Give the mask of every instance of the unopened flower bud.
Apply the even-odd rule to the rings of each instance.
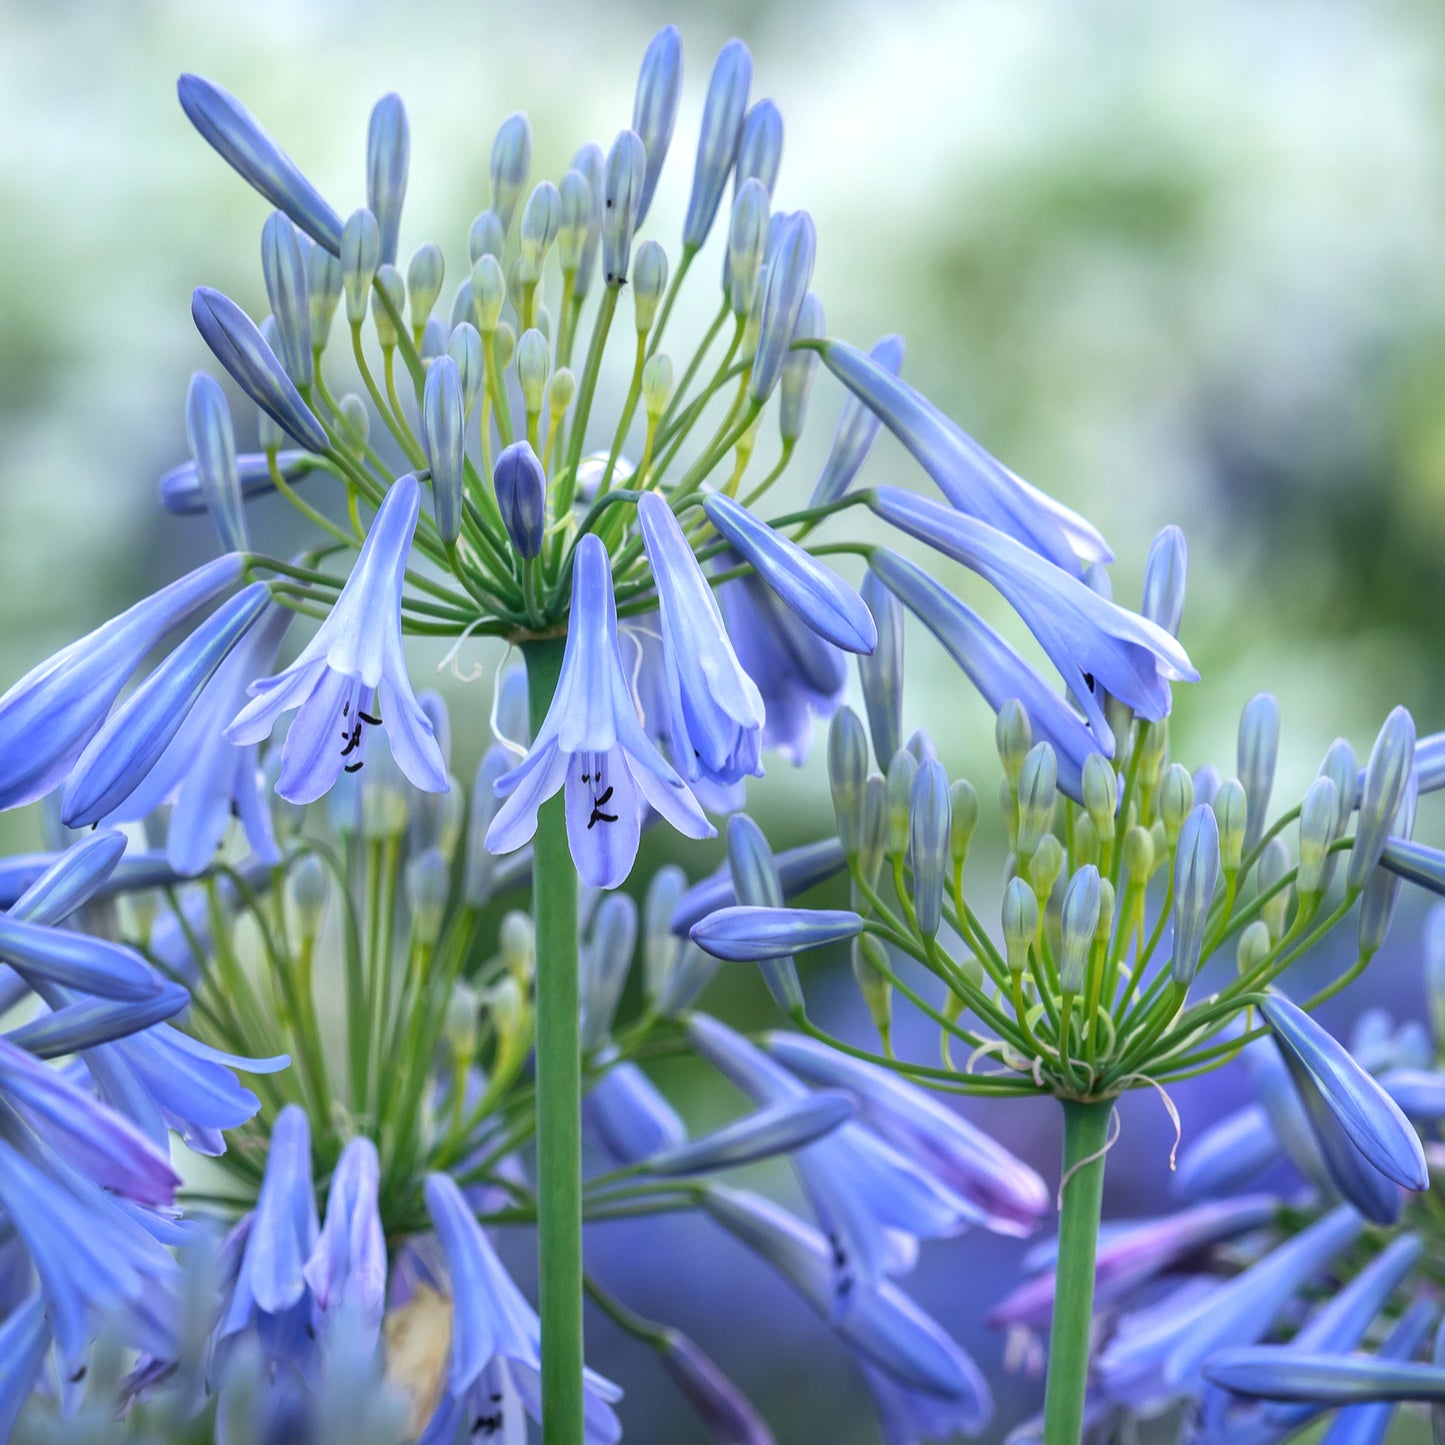
[[[393,265],[383,264],[376,273],[372,307],[373,322],[376,330],[378,341],[384,350],[396,346],[399,334],[393,317],[402,315],[405,304],[405,284],[399,271]]]
[[[1173,763],[1165,770],[1159,788],[1159,814],[1169,852],[1174,850],[1184,821],[1195,804],[1193,779],[1183,764]]]
[[[491,254],[484,254],[474,263],[472,271],[472,297],[479,331],[484,337],[497,331],[506,297],[505,277],[499,260]]]
[[[783,143],[783,119],[777,107],[770,99],[763,99],[751,107],[745,115],[740,135],[735,171],[735,183],[738,187],[753,177],[760,181],[770,197],[773,192],[781,162]]]
[[[505,320],[498,324],[493,339],[493,352],[498,370],[503,372],[511,362],[515,352],[517,341],[516,334],[512,326]]]
[[[1100,848],[1098,834],[1091,818],[1086,812],[1076,818],[1070,843],[1070,856],[1076,865],[1091,864],[1097,866],[1100,859]]]
[[[313,374],[313,361],[306,259],[297,230],[288,217],[277,210],[267,219],[262,234],[262,258],[264,278],[272,313],[276,323],[280,359],[287,375],[298,387],[310,385]]]
[[[505,448],[498,457],[493,476],[496,499],[509,537],[519,556],[530,560],[541,552],[546,518],[546,477],[540,461],[526,440],[522,439]]]
[[[632,246],[645,176],[645,152],[641,141],[634,131],[624,130],[618,135],[607,158],[604,180],[602,215],[603,281],[609,286],[620,286],[628,279]]]
[[[1345,739],[1336,739],[1329,748],[1319,770],[1319,776],[1328,777],[1335,783],[1338,794],[1341,833],[1356,805],[1358,794],[1359,768],[1354,750]]]
[[[313,940],[318,934],[330,887],[330,879],[325,867],[316,855],[307,853],[290,871],[287,882],[296,917],[298,932],[303,940]]]
[[[323,246],[312,246],[307,258],[307,287],[309,299],[311,342],[313,349],[324,349],[328,341],[333,318],[342,293],[342,272],[340,260]]]
[[[523,332],[517,344],[516,372],[525,410],[528,416],[540,415],[545,401],[551,361],[550,349],[545,338],[539,330],[533,328]]]
[[[1091,752],[1086,756],[1081,772],[1081,789],[1083,805],[1099,839],[1113,835],[1118,802],[1118,781],[1112,762],[1101,753]]]
[[[864,934],[852,940],[850,954],[852,972],[872,1022],[882,1038],[887,1039],[891,1029],[891,1013],[892,991],[890,983],[878,966],[880,956],[886,963],[886,955],[877,941]]]
[[[635,95],[632,128],[640,136],[646,155],[646,169],[638,210],[639,225],[647,214],[675,126],[682,82],[682,47],[677,26],[667,25],[655,35],[644,56]]]
[[[769,218],[769,199],[765,188],[759,181],[749,181],[739,187],[733,203],[724,262],[723,286],[726,302],[736,318],[745,318],[753,308],[767,237]]]
[[[369,438],[370,411],[364,399],[354,393],[347,393],[338,404],[338,410],[349,437],[355,444],[358,450],[365,447]]]
[[[729,817],[726,830],[729,870],[739,905],[781,911],[783,903],[781,884],[766,838],[753,820],[742,812]],[[761,964],[764,980],[775,1001],[784,1012],[792,1013],[803,1007],[803,995],[793,959],[789,954],[765,958]]]
[[[903,662],[903,615],[900,603],[871,570],[865,574],[860,593],[873,618],[878,639],[872,654],[859,654],[858,667],[875,755],[880,759],[891,758],[901,745]]]
[[[1238,738],[1238,775],[1248,802],[1248,816],[1244,840],[1244,848],[1252,848],[1262,835],[1276,768],[1280,733],[1280,717],[1278,703],[1272,694],[1260,693],[1247,703],[1241,715]]]
[[[1206,926],[1220,870],[1221,859],[1220,828],[1213,810],[1202,805],[1195,807],[1186,820],[1179,838],[1175,866],[1173,914],[1174,933],[1171,972],[1175,984],[1186,986],[1192,981],[1200,963]]]
[[[432,475],[434,510],[438,532],[444,545],[454,545],[460,533],[463,507],[465,454],[466,406],[459,369],[449,355],[435,359],[427,368],[422,407],[422,436]]]
[[[1056,882],[1061,876],[1065,862],[1062,844],[1053,833],[1044,834],[1027,865],[1028,877],[1037,898],[1041,901],[1050,897]]]
[[[1288,849],[1281,838],[1275,837],[1264,847],[1256,870],[1257,884],[1261,894],[1268,893],[1276,887],[1290,870],[1292,865]],[[1277,940],[1284,936],[1292,890],[1287,883],[1262,906],[1260,917],[1268,928],[1273,939]]]
[[[995,730],[996,747],[1006,781],[1013,790],[1017,790],[1024,761],[1032,745],[1032,732],[1028,716],[1021,702],[1015,699],[1008,702],[998,711]]]
[[[907,750],[901,749],[892,756],[887,775],[887,857],[900,858],[906,854],[909,832],[909,816],[912,786],[918,769],[917,759]]]
[[[1445,1036],[1445,903],[1436,903],[1426,916],[1423,932],[1424,976],[1427,1001],[1429,1008],[1433,1035],[1437,1045]]]
[[[248,551],[247,531],[230,408],[220,383],[205,373],[197,372],[192,379],[187,399],[186,418],[187,434],[201,496],[226,551]]]
[[[828,768],[837,829],[845,857],[853,859],[862,845],[864,821],[863,811],[868,772],[867,741],[862,722],[851,708],[841,705],[834,714],[830,725],[828,743]]]
[[[1333,780],[1327,777],[1318,777],[1312,782],[1301,804],[1299,823],[1299,864],[1295,885],[1302,896],[1318,896],[1325,888],[1324,871],[1329,848],[1336,836],[1340,823],[1339,794]]]
[[[409,126],[403,102],[397,94],[388,94],[377,102],[370,115],[367,143],[367,205],[378,221],[382,262],[396,264],[400,221],[407,187],[409,163]]]
[[[867,780],[864,796],[864,829],[858,864],[859,875],[868,887],[876,888],[886,852],[888,837],[887,785],[882,774],[872,773]]]
[[[955,868],[961,867],[964,862],[980,817],[980,803],[976,789],[967,779],[961,779],[952,783],[950,791],[950,857]]]
[[[1101,904],[1100,876],[1096,867],[1086,866],[1075,873],[1067,885],[1063,899],[1061,921],[1062,952],[1059,961],[1060,986],[1063,993],[1075,995],[1083,993],[1086,985],[1088,961],[1099,919]]]
[[[525,186],[531,163],[532,139],[529,121],[525,114],[518,112],[506,118],[497,132],[490,158],[490,170],[492,209],[497,217],[504,236],[510,228],[513,216]]]
[[[775,254],[769,256],[766,278],[758,282],[762,298],[758,333],[749,383],[749,395],[756,404],[766,402],[777,387],[812,277],[816,248],[815,225],[807,212],[798,211],[783,224]]]
[[[1022,974],[1027,968],[1029,952],[1037,936],[1039,920],[1039,904],[1035,893],[1022,878],[1016,877],[1009,881],[1004,892],[1002,911],[1002,927],[1007,965],[1011,973]]]
[[[1107,877],[1100,877],[1100,907],[1098,921],[1095,928],[1094,941],[1096,945],[1107,945],[1112,932],[1116,903],[1116,897],[1113,885]]]
[[[1057,798],[1057,756],[1051,744],[1044,740],[1029,750],[1019,774],[1019,830],[1017,851],[1023,859],[1030,857],[1043,837],[1052,828]]]
[[[368,754],[366,768],[356,775],[360,781],[360,813],[362,834],[370,843],[398,838],[406,832],[409,819],[408,802],[408,783],[388,749],[373,748]]]
[[[651,330],[667,288],[668,266],[665,250],[657,241],[650,239],[643,242],[638,248],[633,267],[633,297],[636,331],[644,334]]]
[[[670,357],[666,353],[659,352],[648,358],[644,365],[641,377],[642,398],[646,415],[650,421],[656,421],[662,417],[671,401],[674,390],[674,368]]]
[[[570,368],[563,367],[554,372],[549,380],[547,400],[549,413],[554,426],[565,414],[575,398],[576,390],[576,378]],[[644,394],[646,368],[644,366]]]
[[[1256,919],[1241,932],[1237,947],[1237,970],[1243,976],[1264,961],[1273,946],[1270,928],[1262,919]]]
[[[1142,888],[1153,873],[1156,859],[1153,837],[1149,830],[1136,825],[1126,831],[1123,848],[1123,857],[1125,869],[1133,886]]]
[[[449,870],[439,850],[431,847],[407,863],[406,886],[413,935],[421,943],[428,946],[434,943],[439,934],[444,915],[449,888]]]
[[[943,897],[948,861],[950,813],[949,781],[944,767],[934,759],[919,766],[912,785],[910,815],[910,852],[913,874],[913,897],[918,929],[924,938],[934,938],[941,926]]]
[[[444,1035],[453,1058],[463,1068],[467,1067],[476,1056],[479,1032],[481,997],[476,989],[464,979],[459,979],[453,986],[448,1001],[444,1025]]]
[[[572,169],[565,174],[559,187],[559,222],[556,240],[559,263],[564,274],[575,273],[581,263],[596,204],[586,177],[578,170]]]
[[[603,895],[594,910],[588,935],[582,944],[579,971],[582,1019],[581,1040],[583,1051],[599,1048],[608,1038],[635,951],[638,917],[636,904],[626,892],[611,892]]]
[[[432,316],[425,323],[417,350],[419,358],[424,363],[435,359],[445,353],[449,334],[447,325],[440,316]]]
[[[546,258],[557,237],[561,220],[561,203],[559,190],[550,180],[543,180],[533,189],[523,209],[519,230],[518,274],[524,285],[534,286],[540,281]]]
[[[1193,775],[1195,804],[1213,806],[1223,779],[1218,770],[1212,766],[1206,765],[1196,770]]]
[[[1235,779],[1230,779],[1221,784],[1212,808],[1217,821],[1222,866],[1227,876],[1237,873],[1241,865],[1248,808],[1247,797],[1241,783]]]
[[[459,285],[454,295],[449,316],[449,325],[454,329],[462,323],[472,324],[474,330],[476,312],[473,298],[470,272]]]
[[[472,222],[468,234],[468,250],[469,260],[473,267],[486,254],[500,261],[505,249],[505,233],[501,220],[494,211],[488,210],[479,214]]]
[[[740,40],[731,40],[723,47],[713,68],[700,128],[692,189],[684,222],[683,240],[685,248],[696,251],[702,247],[715,217],[729,173],[734,168],[752,75],[752,60],[746,46]]]
[[[428,242],[419,247],[410,260],[407,273],[407,292],[409,297],[411,322],[414,330],[425,327],[442,292],[445,270],[444,259],[440,250],[434,243]]]
[[[1392,921],[1402,881],[1397,874],[1378,867],[1367,881],[1360,898],[1357,932],[1357,945],[1360,955],[1365,958],[1371,958],[1384,943]],[[1389,837],[1409,841],[1413,832],[1418,791],[1418,778],[1412,765],[1404,794],[1396,811],[1389,833]]]
[[[1353,889],[1363,888],[1378,863],[1393,822],[1406,793],[1414,758],[1415,728],[1410,712],[1398,706],[1388,716],[1376,740],[1367,766],[1359,803],[1356,831],[1347,869],[1348,886]]]
[[[465,418],[472,414],[480,398],[485,381],[485,363],[480,334],[470,320],[462,320],[454,326],[447,341],[446,352],[456,366],[461,387]]]
[[[814,378],[820,361],[819,353],[815,349],[798,347],[797,342],[823,339],[825,332],[824,309],[813,292],[809,292],[800,309],[791,347],[783,366],[780,384],[779,435],[785,446],[796,442],[803,429]]]
[[[592,279],[598,271],[597,259],[601,244],[602,212],[606,161],[600,146],[594,143],[588,143],[577,150],[571,165],[587,182],[591,199],[590,212],[573,283],[573,297],[575,301],[582,301],[588,293]]]
[[[1187,572],[1187,546],[1183,532],[1176,526],[1170,525],[1161,530],[1152,543],[1146,562],[1142,611],[1143,615],[1177,637],[1182,619]]]
[[[535,926],[530,916],[521,910],[512,910],[505,914],[499,926],[498,944],[499,956],[510,975],[522,983],[529,983],[535,972]]]
[[[350,325],[359,326],[365,320],[373,282],[377,271],[382,262],[380,233],[376,219],[369,210],[359,209],[347,220],[343,232],[340,259],[347,317]]]

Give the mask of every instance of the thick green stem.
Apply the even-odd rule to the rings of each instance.
[[[536,934],[536,1059],[539,1261],[544,1445],[583,1445],[583,1296],[578,949],[577,877],[567,842],[563,795],[560,791],[540,808],[534,844],[533,891]],[[529,643],[525,646],[532,730],[535,737],[551,704],[566,640],[559,638]]]
[[[1078,1445],[1082,1437],[1093,1308],[1097,1240],[1100,1223],[1106,1147],[1113,1102],[1061,1100],[1064,1113],[1064,1165],[1055,1298],[1051,1329],[1043,1438],[1044,1445]]]

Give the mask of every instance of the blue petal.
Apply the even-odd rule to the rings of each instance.
[[[689,929],[690,938],[713,956],[729,961],[755,961],[777,958],[812,948],[854,939],[863,929],[863,919],[851,910],[823,910],[759,907],[739,905],[717,910]]]

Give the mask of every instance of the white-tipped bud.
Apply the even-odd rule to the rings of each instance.
[[[1002,911],[1002,927],[1007,965],[1011,973],[1021,974],[1027,969],[1029,952],[1037,935],[1039,920],[1039,904],[1035,893],[1022,878],[1015,877],[1009,881],[1004,892]]]
[[[1086,987],[1088,961],[1099,919],[1101,904],[1100,876],[1096,867],[1086,866],[1075,873],[1067,885],[1063,900],[1061,920],[1062,953],[1059,961],[1060,987],[1064,994],[1082,995]]]
[[[1333,780],[1327,777],[1318,777],[1312,782],[1301,804],[1299,823],[1299,864],[1295,885],[1302,896],[1318,896],[1326,887],[1325,870],[1330,847],[1338,834],[1340,823],[1339,794]]]
[[[1019,774],[1018,793],[1019,829],[1017,851],[1023,859],[1031,856],[1044,836],[1052,828],[1057,798],[1057,756],[1051,744],[1044,741],[1033,746],[1025,758]]]
[[[516,355],[516,372],[523,399],[524,409],[528,415],[540,415],[544,405],[551,361],[550,350],[541,332],[534,328],[524,332],[518,341]]]
[[[490,157],[490,174],[492,194],[492,210],[496,213],[504,235],[510,228],[513,216],[525,186],[531,163],[532,139],[530,125],[526,115],[519,112],[506,117],[497,133]]]
[[[632,281],[636,331],[643,334],[651,330],[667,288],[668,276],[668,264],[665,250],[656,240],[648,239],[639,246],[634,260]]]
[[[1229,779],[1222,784],[1215,798],[1213,809],[1217,821],[1222,865],[1227,876],[1237,873],[1241,865],[1247,824],[1248,802],[1243,785],[1237,779]]]
[[[674,368],[670,357],[664,353],[659,352],[648,358],[644,365],[641,378],[642,398],[646,416],[651,422],[660,419],[670,403],[674,392]]]
[[[561,203],[558,188],[545,179],[534,188],[523,209],[519,231],[518,274],[524,285],[534,286],[540,281],[546,257],[557,238],[561,219]]]
[[[1021,702],[1015,699],[1008,702],[998,711],[995,730],[996,747],[1006,780],[1012,789],[1017,790],[1024,761],[1032,745],[1032,732],[1028,715]]]
[[[1245,848],[1253,848],[1262,835],[1276,768],[1280,735],[1280,717],[1278,703],[1272,694],[1260,693],[1247,703],[1241,715],[1238,737],[1238,774],[1248,802],[1248,814],[1244,842]]]
[[[472,298],[478,330],[483,337],[496,332],[506,300],[506,281],[500,262],[494,255],[484,254],[474,263],[472,271]]]
[[[1166,769],[1161,780],[1159,792],[1159,817],[1162,824],[1168,849],[1172,852],[1176,846],[1183,823],[1195,804],[1193,779],[1187,768],[1175,762]]]
[[[379,344],[385,350],[396,346],[399,336],[395,317],[403,316],[406,300],[404,280],[395,266],[383,264],[376,273],[372,302],[372,316]]]
[[[409,297],[411,324],[415,331],[425,327],[441,294],[444,282],[445,268],[444,258],[439,248],[434,243],[425,243],[412,255],[407,272],[407,292]]]

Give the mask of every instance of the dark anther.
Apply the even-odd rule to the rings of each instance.
[[[480,1436],[490,1437],[498,1433],[502,1426],[502,1414],[500,1410],[488,1415],[479,1415],[472,1426],[470,1432],[473,1437]]]
[[[591,774],[585,772],[580,775],[582,783],[587,783],[591,781]]]
[[[375,726],[380,726],[382,721],[379,717],[374,716],[364,711],[358,710],[358,717],[365,723]]]
[[[609,802],[614,792],[614,787],[609,785],[601,795],[594,799],[592,813],[587,826],[589,831],[597,822],[611,823],[618,821],[618,815],[604,812],[603,807]]]
[[[359,721],[350,733],[344,733],[345,745],[340,756],[345,757],[360,747],[362,738],[362,729]]]
[[[84,1379],[86,1375],[88,1366],[82,1364],[69,1378],[71,1383],[78,1383]]]
[[[1083,672],[1083,678],[1086,686],[1091,693],[1095,690],[1095,679],[1092,673],[1088,672]]]
[[[363,766],[363,760],[358,760],[356,762],[344,765],[344,770],[348,773],[353,773],[360,770]]]

